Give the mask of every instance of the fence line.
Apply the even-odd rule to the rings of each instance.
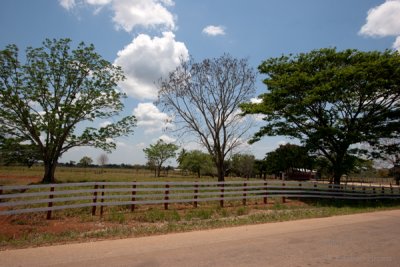
[[[268,198],[282,198],[283,203],[288,198],[306,198],[366,200],[371,199],[400,199],[400,187],[360,186],[333,185],[308,182],[287,182],[279,184],[270,184],[265,181],[231,181],[229,182],[94,182],[36,185],[14,186],[0,186],[0,215],[9,215],[27,213],[46,212],[46,218],[51,219],[52,211],[79,208],[91,208],[91,212],[94,216],[99,206],[101,216],[103,212],[103,208],[109,206],[118,206],[127,205],[133,212],[138,205],[163,205],[165,210],[169,208],[169,204],[190,203],[196,208],[200,202],[218,202],[222,208],[226,201],[241,201],[244,206],[249,199],[263,199],[264,204],[268,204]]]

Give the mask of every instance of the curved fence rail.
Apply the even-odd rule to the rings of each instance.
[[[266,181],[233,181],[229,182],[97,182],[12,186],[0,186],[0,215],[9,215],[26,213],[47,212],[47,219],[51,219],[52,211],[87,207],[91,208],[91,212],[94,216],[98,207],[102,216],[104,207],[125,205],[133,212],[137,205],[164,205],[164,209],[168,209],[169,204],[178,203],[190,203],[195,207],[201,202],[219,202],[222,207],[225,201],[241,201],[245,206],[248,199],[261,199],[265,205],[269,198],[281,197],[283,202],[288,198],[314,198],[366,200],[371,199],[400,199],[400,187],[356,186],[338,186],[308,182],[300,182],[270,183]]]

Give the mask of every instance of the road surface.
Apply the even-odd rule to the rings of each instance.
[[[82,267],[137,266],[275,266],[283,267],[288,266],[396,266],[400,266],[400,210],[379,212],[285,222],[202,231],[138,238],[94,242],[15,250],[0,251],[0,266],[78,266]]]

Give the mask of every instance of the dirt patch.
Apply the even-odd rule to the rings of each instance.
[[[42,233],[55,234],[64,233],[68,231],[77,231],[81,232],[88,231],[93,229],[97,229],[102,226],[98,223],[92,222],[83,222],[77,218],[58,218],[50,220],[46,220],[44,214],[26,214],[22,215],[0,216],[0,235],[4,239],[11,239],[9,238],[17,239],[22,238],[28,234],[35,233]]]
[[[24,185],[28,184],[37,183],[41,181],[42,179],[42,177],[33,175],[15,175],[9,174],[11,175],[0,174],[0,185],[12,184],[15,185]]]
[[[163,207],[159,205],[139,206],[132,212],[125,208],[105,208],[103,217],[99,217],[99,211],[96,212],[96,216],[91,216],[90,211],[76,211],[69,215],[62,211],[54,212],[51,220],[46,220],[46,212],[26,214],[0,216],[0,250],[27,247],[55,244],[55,243],[74,242],[102,239],[106,237],[100,233],[110,231],[124,231],[124,229],[134,229],[148,227],[156,228],[176,219],[184,224],[186,219],[186,214],[196,209],[190,204],[174,204],[169,206],[169,211],[164,211]],[[226,202],[222,211],[217,204],[201,203],[199,206],[200,213],[203,208],[206,214],[208,210],[213,210],[215,214],[211,215],[210,219],[216,216],[220,219],[227,219],[243,215],[251,215],[259,213],[271,212],[278,208],[288,209],[306,206],[303,202],[295,200],[287,200],[286,204],[275,205],[282,201],[279,199],[269,199],[267,205],[263,204],[263,201],[248,201],[247,206],[242,206],[240,202],[234,203]],[[119,238],[127,235],[123,234],[120,235],[116,234],[111,238]],[[201,214],[192,219],[194,222],[201,219]],[[6,207],[0,207],[0,209],[6,209]]]

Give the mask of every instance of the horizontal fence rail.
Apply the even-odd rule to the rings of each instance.
[[[332,185],[309,182],[300,182],[271,183],[264,181],[230,181],[228,182],[93,182],[14,186],[0,186],[0,215],[10,215],[26,213],[46,212],[47,220],[51,218],[53,211],[77,208],[91,208],[92,215],[96,214],[97,207],[100,207],[100,215],[103,215],[103,207],[112,206],[128,206],[132,212],[139,205],[162,205],[168,210],[169,204],[190,203],[196,208],[200,202],[219,202],[222,207],[225,201],[241,201],[245,206],[248,199],[261,199],[265,205],[269,198],[281,197],[283,202],[288,198],[350,199],[355,200],[388,199],[400,199],[400,187],[356,186]]]

